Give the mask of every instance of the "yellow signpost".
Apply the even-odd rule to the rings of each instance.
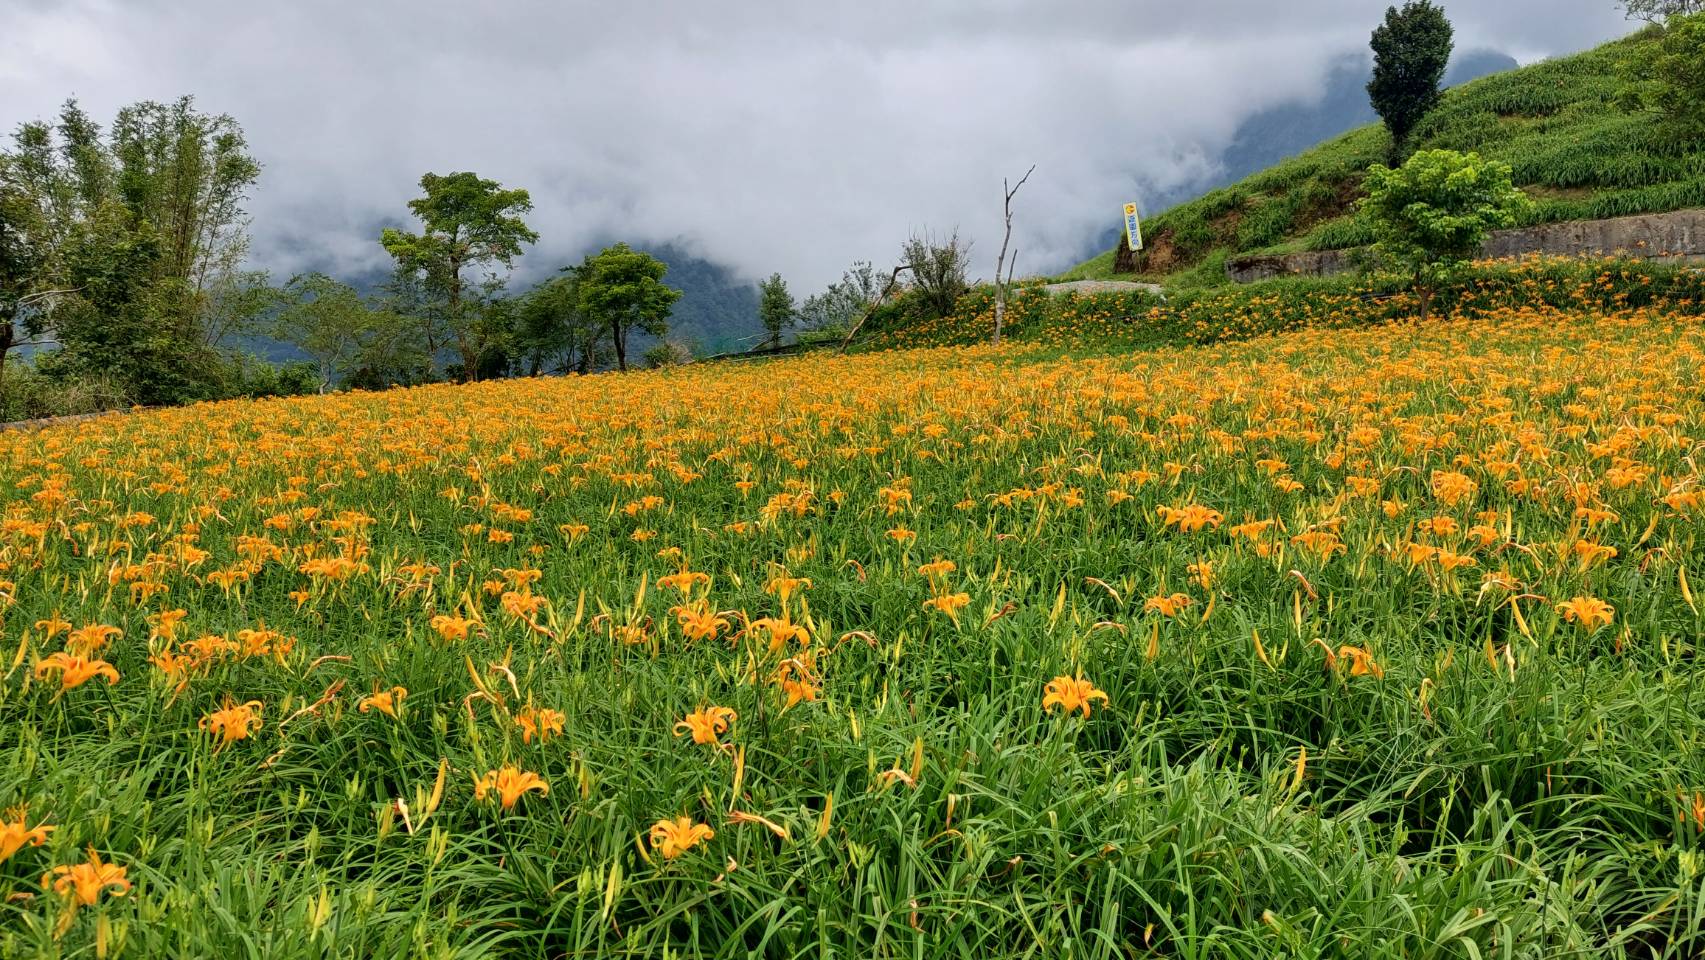
[[[1134,252],[1142,250],[1142,240],[1139,215],[1136,202],[1124,204],[1125,227],[1129,249]]]

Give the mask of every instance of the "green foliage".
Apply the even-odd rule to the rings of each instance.
[[[830,284],[823,292],[807,297],[800,307],[799,316],[801,324],[806,331],[818,331],[843,335],[855,324],[884,293],[885,278],[877,276],[873,265],[867,261],[857,261],[844,272],[841,280]]]
[[[604,341],[605,328],[582,309],[578,267],[568,267],[558,276],[536,287],[521,299],[518,316],[517,351],[525,363],[527,375],[537,375],[548,370],[588,373],[603,363],[611,348]]]
[[[669,312],[682,293],[662,283],[668,266],[648,253],[633,250],[624,243],[618,243],[586,259],[578,269],[580,308],[593,322],[608,330],[619,369],[626,371],[628,338],[634,328],[660,338],[667,333]]]
[[[910,288],[916,291],[921,306],[935,317],[946,317],[952,314],[959,299],[969,288],[967,273],[969,262],[970,244],[962,241],[956,231],[941,240],[927,231],[909,238],[902,248],[900,262],[910,267]]]
[[[664,340],[647,349],[643,355],[644,365],[650,369],[657,369],[691,362],[693,358],[692,350],[682,342],[674,340]]]
[[[91,149],[72,161],[98,171],[84,175],[87,181],[112,176],[112,187],[132,214],[153,226],[160,251],[153,265],[157,277],[182,281],[200,289],[215,275],[236,270],[247,251],[248,241],[242,205],[259,175],[261,165],[250,156],[242,129],[229,115],[210,116],[195,111],[192,97],[185,96],[169,104],[143,102],[121,109],[113,126],[110,162]]]
[[[1377,254],[1400,271],[1412,275],[1421,294],[1421,318],[1425,321],[1432,292],[1466,261],[1478,253],[1493,229],[1511,225],[1530,201],[1512,185],[1509,165],[1449,150],[1428,150],[1415,153],[1400,167],[1371,166],[1365,184],[1367,194],[1360,209],[1373,234]]]
[[[294,346],[312,358],[316,375],[315,388],[322,393],[340,381],[381,386],[419,381],[430,363],[418,326],[408,318],[390,310],[372,308],[349,286],[318,272],[296,276],[278,293],[279,306],[269,332],[277,339]]]
[[[1624,65],[1632,83],[1624,92],[1625,100],[1636,106],[1657,112],[1661,118],[1660,132],[1667,144],[1684,148],[1705,139],[1705,12],[1672,18],[1657,38],[1657,54],[1647,59],[1631,59]]]
[[[777,273],[759,283],[759,320],[768,334],[768,345],[775,347],[780,347],[783,332],[795,323],[797,316],[795,302],[781,274]]]
[[[1368,86],[1370,101],[1391,134],[1394,155],[1405,146],[1411,132],[1424,116],[1437,106],[1440,98],[1439,84],[1448,65],[1453,46],[1452,29],[1441,8],[1433,6],[1430,0],[1408,0],[1401,9],[1388,7],[1384,21],[1373,33],[1371,43],[1374,56],[1373,76]]]
[[[113,377],[97,375],[69,378],[44,374],[30,361],[11,363],[5,370],[5,389],[0,394],[0,422],[41,419],[50,417],[85,415],[118,409],[131,405],[125,387]]]
[[[484,358],[501,345],[493,304],[502,285],[496,269],[509,270],[525,244],[535,243],[539,237],[520,217],[532,210],[529,193],[522,189],[504,189],[499,183],[466,171],[444,175],[425,173],[419,182],[424,195],[408,203],[423,229],[417,234],[387,227],[379,240],[400,269],[417,277],[420,295],[433,306],[432,323],[427,324],[428,352],[435,355],[441,346],[454,346],[460,359],[460,372],[465,379],[477,376]],[[439,343],[433,335],[442,333],[449,343]],[[488,271],[484,277],[468,275],[481,270]]]
[[[28,122],[13,133],[10,149],[0,152],[0,353],[0,366],[13,346],[50,331],[58,349],[41,359],[36,372],[62,380],[85,377],[118,384],[128,403],[167,404],[222,395],[220,339],[256,316],[265,279],[236,269],[247,246],[245,198],[259,171],[233,118],[200,114],[187,97],[168,105],[145,101],[122,109],[108,137],[74,100],[63,105],[56,123]]]

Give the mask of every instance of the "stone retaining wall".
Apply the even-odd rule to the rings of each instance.
[[[1663,214],[1640,215],[1600,220],[1570,221],[1494,232],[1481,252],[1487,258],[1504,258],[1538,254],[1572,256],[1621,256],[1670,262],[1705,262],[1705,210],[1695,209]],[[1360,250],[1332,250],[1238,257],[1227,261],[1227,275],[1235,282],[1243,283],[1283,276],[1327,276],[1356,270],[1365,254]]]

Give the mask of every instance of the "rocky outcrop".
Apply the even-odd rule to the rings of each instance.
[[[1562,222],[1494,232],[1481,252],[1487,258],[1517,257],[1536,254],[1585,257],[1616,256],[1672,262],[1705,262],[1705,210],[1695,209],[1663,214],[1639,215],[1609,219]],[[1238,257],[1227,261],[1227,274],[1234,282],[1244,283],[1284,276],[1325,276],[1357,270],[1367,257],[1361,250],[1336,250]]]

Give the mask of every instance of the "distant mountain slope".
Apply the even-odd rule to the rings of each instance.
[[[1525,222],[1538,223],[1667,211],[1705,205],[1705,142],[1685,149],[1660,149],[1652,142],[1650,114],[1630,110],[1619,102],[1621,61],[1646,55],[1654,46],[1650,33],[1640,33],[1586,52],[1486,77],[1447,91],[1442,104],[1417,130],[1419,147],[1471,150],[1512,165],[1516,182],[1539,201]],[[1145,249],[1137,261],[1139,274],[1158,279],[1197,267],[1196,280],[1211,281],[1225,257],[1258,251],[1350,248],[1370,239],[1351,215],[1368,165],[1385,160],[1389,139],[1382,127],[1369,124],[1145,221]],[[1110,251],[1068,272],[1067,276],[1111,276],[1115,256]]]
[[[686,343],[702,354],[742,349],[752,345],[743,340],[763,333],[758,317],[758,296],[755,283],[743,279],[726,267],[691,255],[673,244],[641,246],[669,266],[664,279],[665,284],[681,291],[683,296],[676,304],[671,317],[669,338]]]

